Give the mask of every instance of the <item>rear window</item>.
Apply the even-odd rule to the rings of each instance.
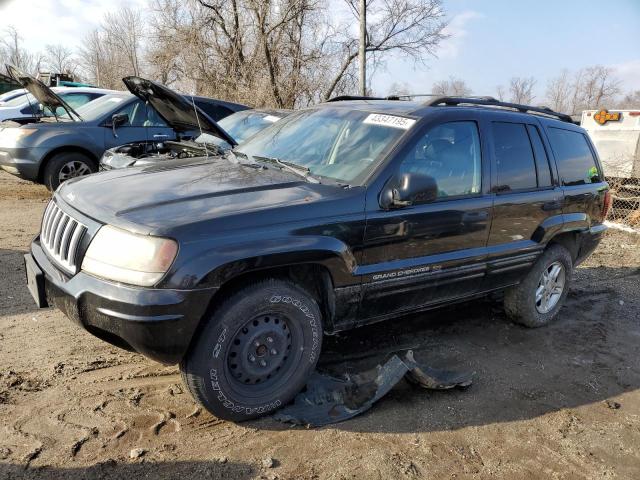
[[[195,104],[201,109],[210,117],[216,122],[234,113],[233,111],[225,107],[216,104],[212,102],[207,102],[203,101],[195,100]]]
[[[556,157],[560,179],[565,186],[589,184],[602,181],[596,163],[594,156],[583,133],[552,127],[548,129],[551,146]]]
[[[494,149],[497,171],[497,191],[511,191],[537,188],[537,179],[534,155],[525,124],[499,122],[493,122]]]

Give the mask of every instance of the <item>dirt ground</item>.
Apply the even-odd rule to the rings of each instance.
[[[569,299],[554,325],[532,331],[508,322],[498,303],[487,300],[391,321],[325,340],[321,368],[351,370],[383,361],[390,352],[413,348],[417,359],[434,366],[450,366],[476,371],[474,384],[466,390],[435,392],[420,390],[403,382],[365,414],[345,423],[317,429],[290,427],[269,418],[238,425],[221,421],[197,407],[181,383],[176,367],[165,367],[102,342],[71,324],[58,310],[37,310],[25,287],[22,256],[36,232],[48,197],[46,190],[0,172],[0,478],[142,479],[273,478],[336,479],[421,478],[640,479],[640,236],[611,230],[596,253],[576,271]]]

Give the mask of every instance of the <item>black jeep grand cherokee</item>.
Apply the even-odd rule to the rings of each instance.
[[[33,242],[26,262],[30,288],[39,305],[53,304],[94,335],[167,364],[179,362],[185,382],[195,398],[218,417],[237,421],[259,416],[287,404],[304,385],[320,354],[323,335],[406,314],[503,290],[506,310],[514,320],[531,328],[546,324],[556,316],[570,287],[573,268],[594,250],[605,230],[603,223],[610,199],[598,157],[584,130],[572,124],[569,118],[546,109],[502,103],[492,99],[442,97],[425,102],[365,99],[330,102],[294,113],[222,157],[168,161],[156,166],[105,172],[62,184],[46,210],[41,233]]]

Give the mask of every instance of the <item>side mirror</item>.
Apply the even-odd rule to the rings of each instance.
[[[124,113],[120,113],[122,114],[116,114],[112,115],[111,120],[112,125],[115,129],[116,128],[125,124],[129,122],[129,118],[128,114]]]
[[[393,177],[386,184],[380,196],[379,202],[381,207],[386,210],[394,208],[400,208],[412,205],[416,203],[425,203],[433,201],[437,198],[437,194],[438,190],[436,181],[433,177],[424,174],[407,172]]]
[[[129,123],[129,118],[128,114],[124,113],[120,113],[122,114],[116,114],[112,115],[111,120],[111,125],[114,137],[118,137],[116,130],[119,127],[128,123]]]

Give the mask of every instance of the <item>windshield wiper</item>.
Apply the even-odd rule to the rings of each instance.
[[[234,163],[244,166],[259,169],[264,169],[268,168],[262,165],[261,165],[254,161],[253,162],[249,161],[245,162],[240,160],[241,158],[248,161],[248,156],[241,152],[237,152],[232,149],[226,151],[225,157]]]
[[[309,168],[295,164],[291,162],[284,161],[274,157],[269,157],[256,155],[252,155],[253,158],[259,161],[263,161],[271,163],[278,165],[281,169],[285,169],[292,172],[310,182],[319,184],[321,181],[312,175]]]

